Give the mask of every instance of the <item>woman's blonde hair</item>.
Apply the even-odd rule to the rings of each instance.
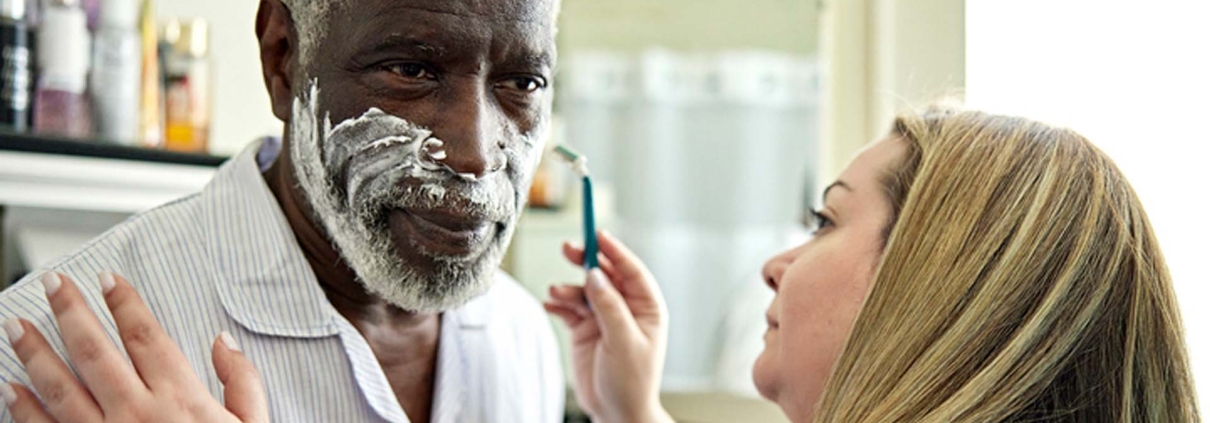
[[[1135,193],[1110,159],[1077,133],[1018,118],[934,107],[922,113],[900,116],[891,134],[909,144],[909,154],[884,179],[884,187],[895,208],[883,256],[871,291],[829,380],[816,414],[816,423],[963,422],[1198,422],[1180,318],[1168,271],[1149,222]]]

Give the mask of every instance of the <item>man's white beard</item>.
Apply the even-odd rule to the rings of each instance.
[[[430,149],[441,145],[429,131],[376,109],[371,109],[359,118],[346,120],[333,129],[328,118],[319,119],[317,82],[313,82],[309,96],[295,99],[290,142],[291,160],[300,186],[308,198],[314,217],[319,219],[344,260],[369,292],[404,310],[426,313],[453,309],[486,292],[490,287],[512,234],[524,198],[501,170],[481,179],[456,174],[436,161]],[[384,213],[392,208],[424,207],[457,204],[477,216],[506,223],[478,256],[472,259],[445,256],[431,251],[411,240],[406,247],[393,242]],[[432,273],[420,269],[397,253],[397,248],[411,248],[432,261]],[[356,172],[347,167],[349,158],[373,149],[374,159]],[[343,190],[337,187],[336,170],[348,168],[347,185]],[[419,188],[400,189],[400,180],[420,181]]]

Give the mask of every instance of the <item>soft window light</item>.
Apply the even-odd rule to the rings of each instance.
[[[1202,383],[1199,396],[1204,409],[1210,402],[1210,309],[1203,304],[1210,298],[1210,227],[1206,223],[1210,175],[1210,78],[1210,27],[1203,23],[1210,17],[1210,3],[1173,0],[1138,2],[1082,0],[1018,0],[1013,2],[973,0],[967,2],[967,104],[972,108],[1025,116],[1075,129],[1093,141],[1117,162],[1137,190],[1156,230],[1171,271],[1182,310],[1195,380]]]

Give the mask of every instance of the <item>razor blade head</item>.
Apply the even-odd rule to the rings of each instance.
[[[582,157],[582,155],[568,147],[564,145],[559,145],[554,148],[555,153],[556,153],[565,160],[571,163],[573,163]]]
[[[584,177],[588,176],[589,172],[587,166],[587,157],[563,145],[557,145],[554,150],[564,161],[566,161],[577,174]]]

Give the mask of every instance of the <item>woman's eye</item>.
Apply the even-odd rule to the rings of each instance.
[[[835,224],[831,219],[818,210],[812,209],[808,209],[804,217],[804,226],[813,234],[831,227]]]
[[[409,79],[430,80],[435,79],[435,75],[424,65],[413,63],[402,63],[387,65],[387,69],[391,72]]]
[[[503,81],[498,85],[502,88],[528,93],[533,93],[546,87],[546,82],[542,79],[531,77],[514,77]]]

